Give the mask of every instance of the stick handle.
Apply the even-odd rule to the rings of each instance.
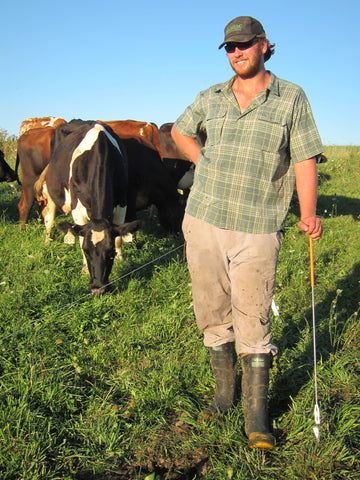
[[[315,285],[314,274],[314,269],[313,250],[313,242],[311,237],[309,235],[309,242],[310,260],[310,278],[311,286],[313,289]]]

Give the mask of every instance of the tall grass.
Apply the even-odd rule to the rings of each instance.
[[[144,227],[135,244],[124,245],[122,263],[113,266],[111,292],[99,298],[87,294],[88,279],[81,274],[81,255],[78,246],[63,245],[61,233],[54,230],[51,244],[44,246],[44,224],[34,207],[25,233],[19,230],[17,208],[21,189],[16,185],[0,184],[0,193],[0,465],[1,479],[157,480],[296,479],[359,479],[360,358],[359,295],[360,267],[360,238],[359,147],[334,147],[326,148],[328,163],[319,166],[319,213],[323,219],[325,233],[322,241],[314,243],[318,382],[321,419],[319,443],[313,432],[314,382],[311,297],[308,240],[297,228],[298,206],[294,197],[280,256],[275,299],[281,317],[272,315],[274,339],[280,352],[271,374],[270,401],[271,421],[278,445],[272,452],[249,451],[243,429],[243,409],[240,401],[230,413],[211,422],[198,422],[199,413],[211,401],[215,386],[207,353],[194,321],[191,294],[191,282],[183,255],[183,238],[166,239],[156,221],[143,212]]]

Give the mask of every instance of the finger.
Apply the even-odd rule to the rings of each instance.
[[[317,226],[316,230],[313,231],[310,235],[313,240],[318,240],[322,237],[323,233],[323,228],[321,222],[319,226]]]

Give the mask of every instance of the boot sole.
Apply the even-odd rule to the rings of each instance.
[[[266,434],[255,432],[254,432],[249,435],[249,447],[253,449],[255,448],[268,449],[268,450],[273,449],[275,445],[275,441],[274,437],[270,434]]]

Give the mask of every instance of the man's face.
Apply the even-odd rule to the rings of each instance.
[[[225,48],[227,52],[230,64],[235,73],[240,77],[245,79],[254,77],[256,74],[264,68],[264,61],[263,56],[266,52],[267,48],[267,41],[262,39],[261,39],[255,43],[249,42],[243,44],[239,43],[227,44]]]

